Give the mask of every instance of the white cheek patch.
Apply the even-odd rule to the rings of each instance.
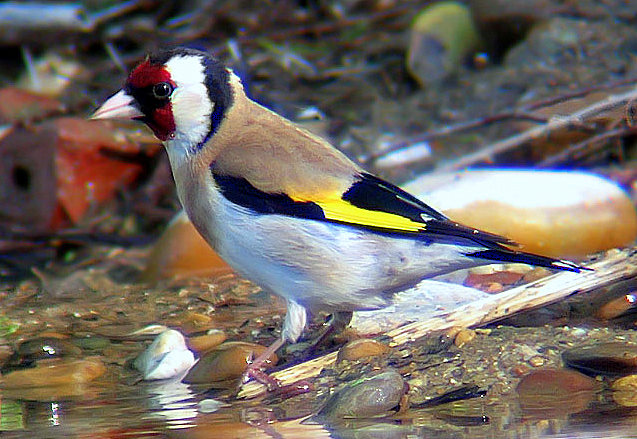
[[[167,62],[166,68],[176,86],[171,99],[172,109],[176,130],[174,140],[186,142],[191,145],[197,145],[202,141],[211,129],[211,115],[215,106],[210,100],[205,83],[204,67],[199,57],[189,56],[178,56]]]

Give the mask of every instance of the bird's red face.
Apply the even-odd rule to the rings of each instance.
[[[148,125],[160,140],[165,141],[174,135],[176,129],[171,100],[171,96],[175,89],[176,85],[165,65],[151,62],[150,57],[133,69],[128,77],[122,90],[107,100],[95,113],[91,118],[96,119],[128,118],[142,121]]]
[[[124,86],[124,91],[135,99],[143,115],[134,118],[144,121],[160,140],[164,141],[174,134],[176,128],[172,107],[171,96],[176,87],[175,83],[171,78],[170,73],[164,65],[156,65],[151,63],[150,59],[146,59],[131,72]]]
[[[231,73],[219,62],[205,53],[189,49],[175,49],[157,53],[148,57],[132,70],[121,90],[110,98],[93,114],[92,119],[109,119],[122,118],[139,120],[147,124],[159,139],[166,142],[174,140],[181,145],[185,145],[191,150],[198,150],[210,138],[223,119],[225,110],[232,104],[232,94],[230,82]]]

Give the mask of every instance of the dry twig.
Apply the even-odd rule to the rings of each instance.
[[[443,165],[436,169],[437,172],[449,172],[458,170],[481,163],[491,161],[494,156],[534,140],[545,138],[556,132],[575,126],[580,127],[591,119],[611,110],[624,106],[637,99],[637,87],[633,87],[628,92],[609,96],[567,116],[551,118],[548,123],[532,128],[521,133],[490,145],[474,153]]]

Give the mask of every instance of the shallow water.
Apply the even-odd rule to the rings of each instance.
[[[189,438],[212,437],[313,437],[407,438],[413,437],[449,438],[456,437],[509,437],[580,438],[637,437],[636,427],[637,417],[633,410],[605,408],[597,413],[574,415],[568,419],[534,420],[503,416],[499,418],[490,417],[488,421],[481,423],[479,418],[448,418],[450,425],[432,427],[427,413],[411,413],[408,418],[389,420],[368,420],[341,426],[325,426],[304,418],[272,422],[276,416],[272,411],[253,403],[245,402],[222,407],[213,413],[201,413],[202,400],[209,409],[216,404],[205,394],[192,392],[188,386],[177,383],[143,385],[101,393],[93,398],[69,401],[33,402],[2,399],[2,436],[10,438],[64,438],[176,437]],[[512,408],[505,404],[499,407],[502,415]],[[502,429],[493,429],[494,425],[500,425]]]

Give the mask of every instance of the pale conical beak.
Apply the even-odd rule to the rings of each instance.
[[[145,115],[139,110],[135,104],[135,99],[123,90],[121,90],[107,100],[88,118],[92,120],[101,119],[131,119],[143,116]]]

